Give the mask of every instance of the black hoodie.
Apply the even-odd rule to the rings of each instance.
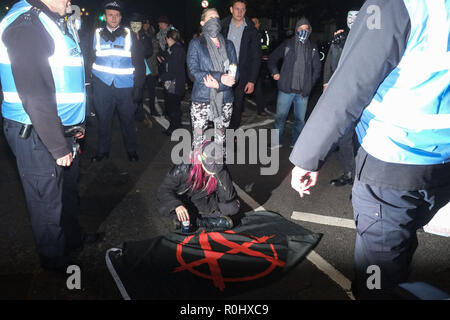
[[[269,57],[268,68],[272,75],[276,74],[280,74],[280,79],[278,82],[278,89],[286,93],[298,93],[305,97],[310,95],[312,89],[320,76],[322,66],[320,60],[319,53],[316,46],[308,39],[303,44],[298,41],[297,28],[301,25],[306,24],[310,25],[310,31],[312,30],[311,26],[306,18],[302,18],[297,22],[294,36],[286,40],[278,47],[274,51]],[[294,76],[295,62],[303,59],[303,63],[297,65],[297,70],[302,73],[298,76]],[[300,81],[299,90],[293,90],[293,81]],[[278,62],[282,59],[283,61],[281,71],[277,68]]]

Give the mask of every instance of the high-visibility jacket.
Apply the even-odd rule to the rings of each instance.
[[[450,0],[403,0],[410,16],[411,30],[406,49],[399,64],[380,85],[372,101],[364,111],[356,129],[359,141],[364,149],[371,155],[380,160],[392,163],[420,165],[430,165],[446,163],[450,161],[450,94],[449,90],[450,76],[450,40],[449,36],[450,26]]]
[[[44,27],[54,41],[55,48],[54,53],[49,59],[49,64],[52,71],[56,92],[57,111],[63,125],[68,126],[78,124],[84,121],[85,115],[85,80],[84,63],[78,43],[74,41],[72,37],[63,33],[55,22],[47,15],[43,12],[39,11],[38,16]],[[21,15],[30,11],[32,7],[27,1],[23,0],[13,6],[0,24],[0,75],[4,99],[2,106],[2,114],[4,118],[31,125],[31,121],[23,106],[16,87],[10,61],[6,47],[2,40],[3,34],[7,27],[12,23]]]
[[[132,39],[131,32],[128,28],[124,28],[126,35],[124,36],[117,37],[114,42],[109,40],[107,41],[101,37],[102,28],[96,29],[96,31],[93,43],[96,55],[96,60],[92,67],[92,73],[107,85],[109,86],[114,83],[114,86],[118,88],[131,88],[134,84],[134,73],[135,69],[132,62],[131,53]]]

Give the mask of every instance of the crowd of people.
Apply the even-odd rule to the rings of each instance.
[[[257,114],[266,115],[260,74],[263,52],[268,46],[267,34],[260,30],[259,19],[246,17],[247,0],[234,0],[229,4],[230,16],[221,18],[216,8],[205,9],[199,19],[201,32],[188,43],[183,41],[180,31],[164,15],[157,19],[159,30],[156,34],[149,18],[139,13],[130,16],[128,26],[123,23],[124,4],[116,0],[104,1],[105,24],[80,43],[65,22],[68,0],[20,0],[10,10],[0,25],[0,74],[4,99],[2,107],[4,134],[15,156],[24,189],[42,268],[65,271],[71,251],[99,240],[99,234],[86,234],[81,229],[76,216],[76,186],[78,174],[78,141],[85,136],[85,114],[93,113],[97,122],[97,151],[91,162],[99,162],[109,158],[114,114],[119,116],[124,146],[129,161],[139,161],[135,122],[148,120],[143,108],[145,102],[153,116],[160,116],[155,104],[157,83],[164,89],[165,114],[171,125],[162,132],[169,135],[181,126],[181,104],[188,80],[192,81],[190,112],[193,140],[189,163],[173,167],[157,191],[161,213],[174,219],[178,227],[187,220],[199,227],[228,229],[239,223],[240,204],[226,165],[226,129],[239,129],[246,95],[257,94]],[[432,5],[424,0],[390,1],[368,0],[357,19],[358,10],[349,10],[346,29],[335,33],[324,67],[323,93],[310,119],[304,123],[310,94],[323,73],[318,47],[311,41],[312,25],[305,16],[298,20],[292,37],[281,43],[268,57],[267,68],[278,87],[275,124],[280,134],[272,149],[281,147],[288,113],[294,105],[294,121],[289,146],[293,148],[290,159],[295,166],[292,175],[292,186],[303,198],[316,183],[319,170],[332,150],[338,145],[344,174],[330,182],[336,186],[353,184],[353,202],[357,232],[355,254],[356,276],[353,291],[361,298],[386,297],[386,291],[370,292],[365,285],[367,266],[376,264],[382,268],[382,286],[389,289],[406,279],[412,256],[417,246],[416,231],[430,220],[439,208],[449,201],[450,162],[449,105],[448,37],[431,37],[444,34],[427,20],[448,21],[449,2],[441,0]],[[383,28],[370,27],[367,7],[374,4],[382,11]],[[214,141],[208,141],[204,133],[211,121],[215,127]],[[93,103],[86,112],[86,100]],[[418,123],[413,116],[422,116]]]

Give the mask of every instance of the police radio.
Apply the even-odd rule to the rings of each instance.
[[[73,35],[75,41],[78,43],[80,42],[80,37],[79,39],[78,31],[81,27],[81,11],[79,6],[75,5],[71,5],[66,8],[67,20],[67,27],[72,35]]]

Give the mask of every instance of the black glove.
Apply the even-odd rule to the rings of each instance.
[[[133,90],[133,102],[139,104],[143,101],[143,88],[141,87],[134,87]]]

